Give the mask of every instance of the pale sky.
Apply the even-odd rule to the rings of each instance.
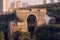
[[[9,0],[9,7],[12,2],[21,1],[22,3],[25,2],[29,3],[30,5],[33,4],[31,5],[42,4],[43,2],[43,0]],[[49,2],[51,0],[46,0]],[[57,0],[54,1],[57,2]]]

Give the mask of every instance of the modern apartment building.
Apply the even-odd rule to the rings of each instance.
[[[46,4],[46,0],[43,0],[43,4]]]

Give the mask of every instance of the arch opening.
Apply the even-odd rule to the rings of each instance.
[[[27,24],[29,33],[30,32],[34,32],[35,28],[37,25],[37,23],[36,16],[32,14],[30,14],[27,18]]]

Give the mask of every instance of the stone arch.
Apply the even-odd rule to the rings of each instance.
[[[26,16],[26,21],[28,17],[28,16],[32,14],[33,15],[35,15],[37,21],[38,21],[38,17],[36,13],[28,13]]]
[[[30,14],[27,18],[27,23],[28,31],[31,31],[29,32],[33,31],[34,33],[36,26],[37,28],[37,19],[35,15],[34,14]]]

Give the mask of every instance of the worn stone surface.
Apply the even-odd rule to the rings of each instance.
[[[17,24],[18,26],[21,30],[22,31],[28,31],[27,28],[28,27],[27,24],[27,20],[28,16],[32,14],[36,16],[37,23],[37,27],[45,23],[45,21],[46,9],[41,9],[33,8],[30,10],[26,10],[20,9],[22,10],[18,9],[16,10],[16,14],[17,18],[19,18],[23,20],[22,22],[18,22]]]
[[[28,31],[28,27],[29,23],[28,25],[27,20],[28,16],[32,14],[33,15],[36,17],[36,23],[33,25],[37,25],[35,26],[35,30],[37,30],[37,27],[44,24],[45,22],[46,9],[42,9],[32,8],[31,10],[27,9],[16,9],[16,15],[18,19],[19,17],[19,21],[10,21],[9,28],[8,27],[8,32],[9,40],[12,40],[14,36],[12,36],[16,33],[15,32],[20,31],[27,32]],[[17,35],[18,34],[16,34],[16,35]]]

